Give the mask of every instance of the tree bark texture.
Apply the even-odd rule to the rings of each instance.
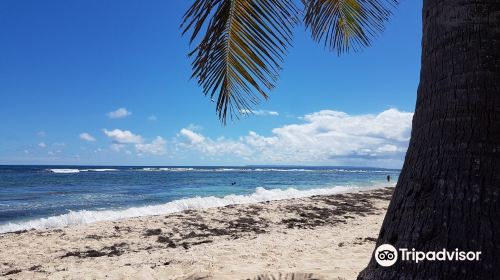
[[[379,235],[377,246],[387,243],[399,248],[414,248],[421,251],[438,251],[444,248],[448,250],[482,251],[481,261],[424,261],[419,263],[399,261],[391,267],[382,267],[377,264],[373,256],[367,268],[360,273],[358,280],[405,279],[500,279],[500,0],[424,0],[422,13],[423,27],[421,71],[411,138],[404,165]]]

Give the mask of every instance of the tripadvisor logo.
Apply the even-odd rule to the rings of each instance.
[[[389,244],[383,244],[378,247],[375,252],[375,258],[378,264],[384,267],[393,266],[391,265],[395,264],[398,258],[398,253],[396,249],[396,248]]]
[[[393,265],[397,262],[398,258],[403,261],[411,261],[417,263],[424,261],[480,261],[481,251],[460,251],[457,249],[450,251],[443,249],[439,251],[431,251],[425,252],[412,249],[400,248],[399,251],[393,246],[389,244],[383,244],[376,249],[374,255],[376,262],[383,267],[388,267]]]

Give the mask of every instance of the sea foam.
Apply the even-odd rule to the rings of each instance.
[[[133,168],[129,169],[113,169],[109,168],[91,169],[48,169],[49,172],[56,173],[70,174],[84,172],[100,172],[123,171],[131,171],[154,172],[323,172],[346,173],[386,173],[391,171],[385,170],[372,170],[330,169],[317,169],[295,168],[204,168],[182,167],[146,167],[137,169]]]
[[[47,169],[51,172],[54,173],[60,173],[67,174],[83,172],[104,172],[119,171],[118,169],[102,168],[98,169]]]
[[[268,201],[308,197],[318,195],[328,195],[349,192],[356,192],[360,190],[374,189],[388,186],[388,184],[383,184],[370,187],[338,186],[327,188],[321,188],[305,190],[299,190],[294,188],[284,189],[267,189],[260,187],[256,188],[254,193],[247,195],[229,195],[222,197],[216,197],[212,196],[204,197],[197,197],[181,199],[158,205],[154,205],[115,210],[105,210],[93,211],[87,210],[75,211],[71,211],[66,214],[14,223],[9,223],[0,225],[0,233],[33,229],[42,229],[59,228],[67,226],[122,219],[136,217],[166,214],[192,209],[198,209],[218,207],[237,204],[248,204]]]
[[[49,169],[50,172],[55,173],[65,173],[63,174],[70,173],[78,173],[81,171],[78,169]]]

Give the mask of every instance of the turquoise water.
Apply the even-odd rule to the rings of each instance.
[[[399,170],[370,168],[346,167],[118,167],[68,166],[0,166],[0,233],[17,230],[36,228],[49,228],[139,216],[170,213],[184,210],[281,199],[342,192],[383,186],[387,186],[386,176],[390,174],[394,183],[399,175]]]

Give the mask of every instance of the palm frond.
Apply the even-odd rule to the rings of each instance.
[[[311,30],[313,39],[319,42],[324,41],[325,46],[337,51],[339,55],[352,49],[356,51],[364,47],[370,46],[371,39],[375,37],[384,30],[384,25],[391,15],[393,10],[399,2],[399,0],[303,0],[306,11],[304,20],[307,28]]]
[[[199,42],[189,55],[194,57],[192,64],[193,71],[192,78],[196,78],[203,89],[204,93],[212,98],[218,94],[216,110],[221,120],[225,123],[227,115],[233,116],[244,110],[250,110],[252,105],[257,104],[261,97],[267,99],[268,95],[266,91],[271,90],[276,84],[281,64],[292,39],[292,29],[297,22],[298,10],[293,0],[196,0],[184,16],[184,21],[181,26],[183,33],[191,32],[190,43],[196,41],[201,30],[206,28],[204,35],[200,38]]]

